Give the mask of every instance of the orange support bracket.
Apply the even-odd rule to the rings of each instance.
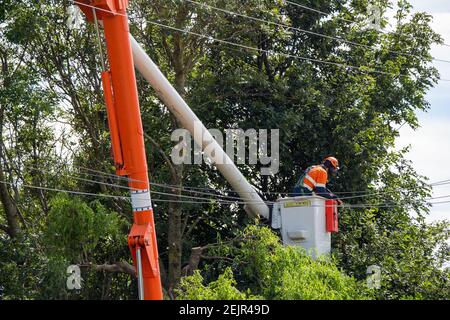
[[[132,254],[134,265],[137,265],[136,252],[137,247],[143,249],[142,265],[143,273],[144,278],[153,278],[159,276],[159,269],[157,265],[158,261],[155,260],[154,252],[153,251],[151,238],[152,236],[152,229],[150,224],[138,225],[134,223],[128,237],[128,242],[130,250]]]
[[[105,102],[107,113],[108,122],[110,133],[114,163],[114,165],[116,168],[116,174],[120,176],[126,176],[126,171],[124,167],[121,144],[116,112],[114,104],[114,98],[112,90],[111,77],[111,71],[103,71],[101,75],[103,89],[104,91]]]
[[[156,300],[163,298],[159,269],[157,244],[152,205],[150,195],[150,186],[148,178],[147,165],[142,123],[140,112],[135,73],[130,41],[128,21],[126,10],[129,0],[78,0],[80,9],[85,13],[89,21],[102,20],[110,70],[102,72],[102,82],[104,91],[115,164],[119,175],[125,175],[129,177],[134,222],[128,238],[128,242],[135,266],[139,275],[139,298]],[[139,259],[136,255],[139,251]]]

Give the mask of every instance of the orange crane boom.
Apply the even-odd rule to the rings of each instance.
[[[137,272],[140,299],[156,300],[163,299],[158,260],[158,253],[153,213],[148,176],[146,156],[134,66],[130,42],[128,20],[126,12],[129,0],[78,0],[77,3],[89,21],[97,23],[97,20],[102,20],[109,64],[109,70],[103,70],[102,79],[115,165],[119,176],[128,176],[132,202],[134,222],[128,237],[128,243]]]

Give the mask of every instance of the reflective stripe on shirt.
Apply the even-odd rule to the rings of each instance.
[[[317,187],[321,187],[325,188],[327,186],[324,184],[317,183],[316,186]]]
[[[317,186],[317,184],[313,178],[307,174],[306,173],[305,179],[309,180],[314,186]]]

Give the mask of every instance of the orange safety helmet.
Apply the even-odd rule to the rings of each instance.
[[[330,156],[325,158],[322,163],[327,167],[331,169],[332,172],[337,172],[335,171],[339,170],[339,164],[338,160],[334,157]]]

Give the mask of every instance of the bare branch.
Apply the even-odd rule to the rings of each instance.
[[[200,256],[202,259],[211,260],[226,260],[231,262],[235,261],[231,258],[222,256],[206,256],[202,255]]]
[[[168,166],[171,173],[172,177],[176,177],[178,176],[176,171],[171,161],[167,155],[164,152],[162,148],[151,136],[146,133],[144,133],[145,138],[149,140],[163,157]]]
[[[231,262],[235,261],[231,258],[222,256],[211,256],[203,255],[204,251],[205,251],[211,248],[230,243],[237,242],[244,240],[246,237],[236,236],[235,238],[228,240],[230,241],[220,242],[214,243],[199,247],[193,247],[191,250],[191,254],[187,263],[183,267],[181,272],[182,276],[186,276],[193,275],[194,271],[199,268],[198,267],[201,259],[210,260],[225,260]]]
[[[134,266],[130,265],[128,262],[124,261],[120,261],[113,264],[106,264],[106,263],[101,265],[93,264],[92,263],[80,265],[80,267],[87,267],[91,268],[96,271],[112,273],[121,273],[128,274],[135,278],[136,276],[136,272]]]
[[[189,262],[182,268],[181,272],[182,276],[188,276],[193,275],[194,271],[199,268],[198,267],[203,251],[207,248],[205,247],[195,247],[191,249],[191,254],[189,260]]]

